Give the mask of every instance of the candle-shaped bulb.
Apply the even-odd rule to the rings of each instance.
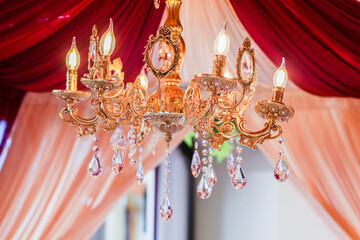
[[[227,20],[226,20],[222,29],[217,36],[215,41],[214,44],[214,48],[215,54],[217,54],[226,55],[229,50],[230,46],[230,39],[229,35],[226,30]]]
[[[147,90],[148,86],[148,79],[145,73],[142,71],[138,76],[137,78],[141,79],[140,80],[141,85],[145,87]]]
[[[280,87],[284,88],[286,85],[288,80],[288,76],[287,71],[285,67],[285,58],[282,58],[282,63],[280,67],[275,71],[273,78],[273,83],[274,87]]]
[[[102,36],[100,40],[100,53],[105,56],[109,56],[113,53],[115,46],[115,36],[113,30],[113,23],[111,17],[109,26],[107,30]]]
[[[69,70],[77,70],[80,64],[80,55],[77,49],[76,44],[76,39],[77,38],[73,37],[72,44],[70,49],[67,54],[66,59],[66,65]]]

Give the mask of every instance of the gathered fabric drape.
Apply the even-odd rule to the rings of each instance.
[[[0,87],[1,91],[0,108],[1,120],[6,121],[7,125],[6,131],[0,146],[0,154],[9,133],[25,91],[48,91],[65,88],[66,71],[65,58],[71,44],[72,36],[77,36],[77,47],[81,56],[81,64],[78,71],[81,77],[87,70],[88,46],[93,24],[97,24],[99,37],[107,29],[110,17],[113,19],[116,38],[116,45],[113,58],[121,57],[123,64],[123,70],[125,74],[125,82],[132,82],[139,73],[143,65],[142,56],[143,48],[150,34],[155,33],[163,14],[164,6],[156,10],[151,1],[142,0],[138,1],[124,0],[120,1],[110,0],[99,1],[101,0],[61,1],[34,1],[26,0],[14,4],[14,1],[0,1]],[[79,82],[78,87],[84,89],[83,85]],[[15,99],[14,92],[19,92]]]
[[[294,1],[290,0],[272,1],[260,1],[230,0],[231,5],[234,9],[240,21],[253,39],[271,60],[275,63],[280,63],[280,58],[285,56],[287,69],[291,74],[291,79],[296,85],[304,90],[317,95],[326,96],[341,96],[360,97],[360,14],[360,2],[355,0],[339,1],[335,0],[319,1]]]
[[[290,168],[290,179],[295,179],[297,184],[301,185],[301,189],[310,192],[328,214],[351,239],[360,239],[360,175],[360,150],[358,146],[360,139],[360,126],[358,122],[360,115],[360,100],[353,98],[325,98],[312,95],[302,91],[290,91],[285,98],[287,103],[295,108],[296,113],[294,118],[287,124],[282,124],[284,134],[287,162]],[[263,144],[261,148],[275,165],[278,158],[279,144],[274,140]],[[253,112],[249,116],[252,122],[259,126],[263,125],[263,121]]]
[[[16,121],[16,127],[10,136],[12,142],[5,161],[0,173],[0,197],[1,201],[0,208],[0,239],[87,239],[96,231],[119,198],[136,182],[136,166],[130,167],[128,159],[128,147],[122,152],[125,162],[125,170],[121,175],[115,175],[111,169],[111,160],[114,152],[111,148],[109,142],[111,134],[99,131],[99,144],[100,157],[103,167],[103,174],[96,178],[88,176],[86,170],[92,156],[93,136],[78,138],[72,126],[67,125],[57,116],[62,104],[49,93],[29,93],[25,97]],[[152,149],[144,147],[143,156],[144,171],[154,168],[161,160],[165,151],[166,144],[156,144],[156,156],[152,156]],[[170,147],[175,147],[183,138],[186,130],[175,136]],[[142,146],[152,146],[153,138],[149,137]],[[156,141],[162,141],[162,134],[156,134]],[[127,134],[127,128],[123,127],[124,133]]]
[[[7,187],[0,188],[0,222],[5,223],[0,225],[0,239],[86,239],[98,228],[114,204],[135,181],[135,168],[130,167],[126,158],[128,149],[123,152],[126,162],[126,169],[121,175],[115,176],[111,172],[110,163],[113,152],[110,148],[109,141],[111,134],[100,131],[99,136],[100,140],[99,144],[104,173],[96,179],[87,176],[86,169],[91,156],[92,137],[77,138],[74,129],[61,121],[57,116],[62,103],[49,94],[28,93],[23,102],[13,130],[11,134],[12,143],[0,174],[0,184]],[[330,98],[320,98],[305,93],[289,83],[285,92],[284,102],[294,107],[296,116],[288,123],[283,123],[290,170],[290,178],[316,199],[328,214],[322,218],[328,223],[335,221],[343,232],[338,233],[342,240],[347,237],[359,238],[359,183],[359,164],[360,154],[355,145],[359,140],[359,131],[357,121],[359,113],[359,103],[356,99]],[[0,77],[1,83],[7,79],[18,87],[23,88],[29,86],[33,90],[40,91],[55,88],[64,87],[65,77],[64,59],[74,32],[78,37],[78,46],[83,60],[79,75],[85,72],[86,66],[88,38],[93,22],[89,23],[87,27],[76,25],[78,18],[90,19],[101,18],[98,22],[102,30],[106,29],[109,16],[113,17],[117,39],[116,58],[123,50],[129,54],[122,57],[126,71],[134,70],[134,78],[138,73],[142,65],[128,65],[126,56],[142,59],[143,43],[134,44],[137,38],[118,33],[126,25],[139,34],[149,36],[147,24],[158,14],[150,5],[152,1],[120,1],[109,7],[110,1],[88,1],[79,1],[75,10],[80,12],[76,17],[66,17],[64,21],[69,21],[48,37],[42,39],[34,37],[24,51],[17,53],[10,49],[5,55],[7,59],[1,61],[0,73],[6,73],[7,78]],[[237,50],[245,36],[249,35],[239,20],[236,8],[232,8],[233,1],[216,0],[212,1],[195,0],[183,2],[181,16],[187,51],[181,75],[184,82],[189,82],[196,73],[211,73],[213,43],[226,18],[228,19],[228,30],[231,37],[231,46],[227,61],[230,69],[234,73]],[[261,94],[257,91],[258,100],[268,99],[271,95],[272,75],[279,64],[283,55],[287,58],[287,66],[290,79],[299,79],[300,70],[294,69],[296,57],[292,56],[293,48],[276,45],[275,49],[284,48],[283,52],[272,55],[263,49],[262,43],[250,34],[255,49],[260,85],[266,88]],[[318,81],[326,76],[317,77],[312,65],[328,59],[331,72],[336,71],[333,58],[341,55],[323,55],[324,49],[320,48],[306,54],[314,58],[309,70],[304,71],[317,88]],[[124,18],[132,16],[132,11],[117,15],[125,6],[143,8],[139,5],[148,6],[148,11],[142,29],[134,29],[138,26],[137,18],[143,19],[141,12],[136,12],[136,21],[132,23]],[[152,157],[150,148],[144,148],[144,171],[156,166],[162,158],[165,144],[157,144],[157,156]],[[261,147],[271,159],[277,160],[278,145],[273,141]],[[337,90],[330,81],[325,91],[332,95],[340,95],[348,89]],[[22,73],[16,69],[16,58],[24,64],[24,68],[29,75],[14,76]],[[260,118],[254,114],[249,114],[249,121],[259,126],[264,126]],[[90,15],[80,10],[87,9],[95,3],[97,8],[103,10],[104,20],[94,7]],[[353,72],[343,69],[344,82],[355,80]],[[176,146],[187,131],[183,131],[174,136],[172,147]],[[126,43],[119,45],[118,40],[124,36],[128,36]],[[20,11],[10,7],[0,9],[5,12]],[[115,15],[124,20],[123,25],[117,25]],[[63,43],[61,32],[67,35],[68,44]],[[50,58],[59,54],[64,56],[60,61]],[[149,138],[142,146],[151,146]],[[59,79],[61,71],[61,79],[56,83],[48,79]],[[268,29],[258,28],[261,32],[268,33]],[[26,58],[36,54],[32,62]],[[287,41],[285,46],[292,45],[292,41]],[[298,86],[307,88],[295,80]],[[347,59],[347,65],[351,66],[352,62]],[[353,83],[354,90],[358,87],[357,83]],[[24,2],[23,9],[30,5]],[[42,49],[49,45],[48,52]],[[10,24],[6,31],[14,27]],[[1,34],[6,30],[1,26]],[[38,67],[37,72],[30,67]],[[125,71],[125,78],[130,75]],[[41,11],[34,8],[32,12]],[[314,93],[326,95],[322,92]]]
[[[290,168],[290,181],[300,190],[319,213],[330,229],[341,239],[359,238],[358,232],[359,220],[359,176],[360,154],[356,146],[360,133],[357,122],[360,102],[353,98],[332,98],[316,97],[301,90],[289,83],[285,91],[284,102],[295,109],[295,117],[287,123],[280,123],[284,131],[285,144],[290,156],[287,162]],[[213,43],[222,26],[224,19],[228,20],[228,31],[231,38],[231,46],[227,58],[227,66],[235,73],[237,50],[245,36],[252,38],[238,20],[236,13],[232,8],[230,1],[215,0],[213,5],[200,0],[183,2],[184,10],[181,14],[184,31],[184,38],[187,45],[187,53],[183,68],[183,79],[191,79],[195,73],[211,73]],[[254,106],[257,101],[271,98],[272,77],[281,59],[279,56],[275,65],[262,50],[254,39],[251,43],[255,49],[256,62],[259,72],[259,85],[250,104]],[[260,147],[275,164],[278,160],[279,145],[277,141],[273,140]],[[264,121],[255,112],[253,108],[249,108],[246,114],[250,129],[257,129],[263,127]],[[287,66],[290,79],[293,79],[293,73]]]
[[[77,38],[77,45],[81,58],[81,64],[78,71],[80,77],[87,71],[87,65],[89,41],[93,24],[97,24],[100,38],[109,26],[109,18],[113,18],[116,41],[116,46],[112,58],[120,57],[124,65],[125,81],[132,82],[140,72],[143,65],[143,52],[149,35],[156,32],[163,14],[164,3],[159,10],[154,8],[152,1],[142,0],[138,1],[126,0],[119,1],[107,0],[55,1],[35,1],[28,0],[15,4],[11,1],[0,2],[0,14],[1,18],[0,33],[0,83],[28,91],[48,91],[65,88],[66,67],[65,58],[70,47],[73,35]],[[80,83],[78,88],[85,88]]]

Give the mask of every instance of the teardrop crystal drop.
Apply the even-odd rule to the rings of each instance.
[[[112,162],[112,167],[113,171],[117,174],[121,174],[119,173],[123,172],[124,167],[124,163],[123,158],[120,151],[116,151],[113,157]]]
[[[235,159],[232,153],[233,152],[231,152],[227,162],[227,171],[230,177],[233,177],[235,170],[236,166],[235,161]]]
[[[191,170],[192,174],[196,179],[199,175],[201,170],[201,165],[200,158],[199,154],[197,150],[195,150],[193,156],[191,164]]]
[[[209,163],[208,168],[206,174],[207,179],[210,186],[213,187],[215,186],[213,185],[215,185],[217,181],[217,177],[214,169],[211,163],[210,165]]]
[[[278,162],[275,167],[274,171],[274,175],[277,180],[281,182],[283,182],[287,180],[289,175],[289,169],[287,165],[283,156],[280,156],[280,158]]]
[[[87,172],[88,170],[89,175],[94,176],[99,176],[102,172],[102,167],[99,159],[96,153],[95,153],[92,158],[88,166]]]
[[[125,135],[122,130],[120,126],[118,126],[114,132],[110,140],[110,142],[111,146],[114,151],[119,151],[126,147],[126,139]]]
[[[200,181],[197,187],[197,193],[200,198],[205,199],[209,198],[212,192],[212,188],[208,182],[206,175],[206,173],[205,172],[202,176]]]
[[[232,183],[234,187],[238,190],[243,188],[246,184],[246,177],[242,168],[240,164],[237,164],[237,166],[235,170],[234,174],[232,178]]]
[[[144,178],[144,172],[142,162],[140,161],[138,165],[136,177],[137,177],[138,184],[141,184],[143,182]]]
[[[247,50],[246,49],[241,58],[241,77],[244,82],[247,83],[250,81],[253,70],[253,64],[252,57],[249,51]]]
[[[170,201],[167,195],[167,193],[164,198],[160,207],[160,216],[166,221],[170,220],[171,217],[173,213],[173,209],[172,209]]]

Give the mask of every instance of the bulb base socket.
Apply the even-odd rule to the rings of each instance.
[[[68,69],[67,71],[66,80],[66,90],[77,91],[77,70],[72,70]]]
[[[216,76],[224,76],[224,72],[226,63],[226,55],[219,54],[215,54],[217,55],[214,55],[213,64],[213,69],[212,74]]]
[[[273,87],[272,92],[272,101],[273,101],[281,103],[283,99],[284,92],[284,88],[282,87]]]

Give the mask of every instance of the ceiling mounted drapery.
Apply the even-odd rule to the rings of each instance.
[[[343,1],[293,1],[289,0],[275,1],[261,1],[231,0],[230,1],[239,19],[254,40],[272,61],[277,62],[283,55],[287,60],[287,67],[291,75],[292,81],[300,88],[311,93],[322,96],[343,96],[360,97],[360,47],[359,43],[360,23],[360,4],[357,0]]]
[[[139,73],[143,65],[143,51],[149,35],[155,33],[163,14],[164,4],[159,9],[155,9],[152,2],[144,0],[140,1],[125,0],[121,1],[109,0],[85,0],[78,2],[66,3],[52,0],[39,2],[27,1],[16,5],[10,2],[2,4],[0,14],[4,22],[0,27],[0,49],[1,53],[0,62],[0,84],[6,85],[30,91],[50,91],[55,88],[65,88],[64,80],[66,76],[64,65],[64,60],[73,35],[77,37],[77,45],[84,63],[87,58],[89,37],[93,23],[97,24],[100,34],[104,32],[108,24],[109,18],[112,18],[117,37],[116,42],[116,48],[113,55],[122,59],[124,64],[123,69],[126,81],[132,82]],[[87,64],[82,64],[78,71],[81,75],[87,70]]]

